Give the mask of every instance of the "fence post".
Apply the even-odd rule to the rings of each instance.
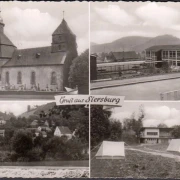
[[[164,99],[164,94],[162,93],[160,93],[160,100],[163,101]]]

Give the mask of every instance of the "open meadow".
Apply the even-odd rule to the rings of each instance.
[[[164,153],[167,146],[168,145],[150,145],[147,147],[153,149],[151,150],[146,149],[147,146],[143,147],[144,146],[132,146],[133,149],[141,150],[147,152],[136,151],[126,147],[125,152],[125,159],[118,160],[116,159],[96,159],[95,156],[96,152],[92,152],[91,163],[91,177],[114,177],[135,178],[180,178],[180,161],[176,158],[163,157],[159,155],[155,155],[148,152],[154,152],[158,151],[159,152],[164,151]],[[166,154],[169,154],[173,156],[174,153],[169,152]]]

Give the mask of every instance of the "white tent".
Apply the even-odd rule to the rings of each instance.
[[[167,151],[173,151],[180,152],[180,139],[172,139],[170,142],[169,147],[168,145]]]
[[[103,141],[96,155],[96,159],[123,159],[125,157],[125,153],[124,142],[120,142],[108,141]]]

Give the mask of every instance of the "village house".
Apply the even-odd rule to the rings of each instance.
[[[1,116],[0,119],[0,126],[3,125],[7,124],[6,123],[6,121],[5,121],[3,116]]]
[[[140,60],[140,58],[138,54],[134,51],[128,51],[124,52],[110,52],[108,56],[107,55],[105,60],[108,62],[121,62],[132,61],[136,61]]]
[[[5,130],[0,130],[0,135],[1,137],[5,137]]]
[[[57,126],[54,133],[54,136],[62,137],[63,136],[67,136],[69,140],[70,139],[71,139],[73,135],[69,128],[66,126]]]
[[[141,130],[140,142],[142,143],[153,144],[169,143],[173,138],[171,132],[174,129],[172,128],[166,128],[150,127],[143,127]]]
[[[39,127],[38,126],[38,120],[33,120],[33,122],[29,125],[33,128]]]
[[[176,66],[180,66],[180,45],[160,45],[158,46],[154,46],[150,47],[145,50],[145,56],[146,62],[152,63],[153,64],[157,67],[161,67],[163,62],[167,62],[172,65],[178,67]]]
[[[17,48],[4,33],[4,27],[5,25],[2,18],[0,18],[0,78],[1,90],[22,90],[45,91],[63,91],[65,86],[68,86],[68,79],[70,67],[72,63],[73,59],[77,57],[77,50],[76,37],[74,33],[70,29],[64,18],[61,23],[57,28],[52,34],[52,42],[50,46],[46,47],[41,47],[22,49],[17,49]]]
[[[51,132],[52,131],[49,127],[45,126],[40,126],[37,128],[40,132],[41,131]]]

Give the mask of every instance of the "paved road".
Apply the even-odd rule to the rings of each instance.
[[[156,156],[160,156],[168,158],[175,159],[176,161],[180,161],[180,156],[171,154],[170,153],[160,152],[155,151],[157,152],[151,151],[147,151],[133,148],[129,148],[129,147],[125,149],[129,150],[136,151],[144,153],[151,154]]]
[[[106,88],[91,90],[91,94],[96,95],[100,94],[103,95],[114,95],[125,96],[125,100],[160,100],[160,93],[167,92],[167,91],[180,90],[180,78],[176,78],[178,79],[174,79],[159,81],[151,82],[135,84],[131,85],[121,86]]]

